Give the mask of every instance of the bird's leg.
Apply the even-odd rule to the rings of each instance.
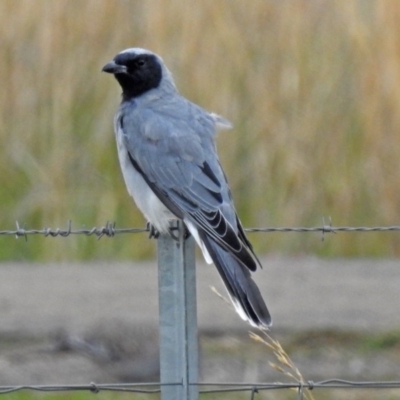
[[[149,239],[155,238],[153,239],[158,239],[160,235],[160,232],[149,222],[147,222],[146,227],[146,228],[149,232]]]

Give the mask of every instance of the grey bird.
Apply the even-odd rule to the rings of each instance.
[[[200,247],[206,262],[215,264],[235,308],[241,317],[253,326],[264,328],[271,326],[271,317],[259,290],[249,272],[257,270],[257,263],[261,266],[245,233],[234,207],[231,193],[216,151],[215,137],[218,130],[231,127],[227,120],[196,105],[179,94],[171,74],[160,56],[142,48],[129,48],[116,55],[114,59],[103,67],[102,71],[113,74],[122,88],[122,101],[114,119],[114,124],[119,160],[128,191],[147,220],[160,234],[170,233],[170,220],[181,220]]]

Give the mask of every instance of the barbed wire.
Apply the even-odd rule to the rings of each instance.
[[[212,393],[249,392],[250,398],[254,399],[254,394],[264,390],[272,390],[293,389],[298,391],[298,399],[303,399],[304,390],[325,389],[400,389],[400,381],[352,381],[333,378],[316,382],[310,380],[306,382],[275,383],[234,382],[230,383],[220,382],[190,383],[199,387],[199,394]],[[92,393],[98,393],[102,391],[125,392],[148,394],[160,393],[163,386],[181,385],[181,382],[162,383],[158,382],[135,383],[98,384],[93,383],[78,385],[28,385],[0,386],[0,395],[24,390],[44,392],[79,391],[88,391]],[[103,227],[72,229],[72,222],[68,221],[66,229],[56,228],[28,229],[17,221],[15,230],[0,230],[0,235],[12,235],[17,238],[24,237],[27,241],[28,235],[42,235],[46,237],[67,237],[71,235],[78,235],[95,236],[99,239],[104,236],[111,237],[119,234],[151,232],[149,227],[137,228],[116,228],[115,222],[107,222]],[[400,231],[400,225],[386,226],[375,226],[371,227],[363,226],[333,226],[332,221],[327,225],[323,222],[322,226],[306,227],[278,227],[248,228],[244,231],[257,233],[290,232],[300,233],[309,232],[322,232],[322,240],[325,233],[351,232],[387,232]]]
[[[189,383],[190,386],[198,386],[200,394],[212,393],[243,392],[249,392],[252,394],[265,390],[297,389],[301,395],[305,389],[309,390],[320,389],[400,389],[400,381],[352,381],[334,378],[315,382],[310,380],[306,382],[272,383],[261,383],[249,382],[233,383],[219,382]],[[96,384],[92,382],[88,384],[74,385],[28,385],[6,386],[0,386],[0,395],[25,390],[44,392],[79,391],[88,391],[94,393],[98,393],[102,391],[125,392],[152,394],[161,392],[161,386],[175,386],[183,384],[179,382],[163,383],[157,382],[137,383]]]
[[[111,237],[120,234],[139,233],[150,232],[149,227],[137,228],[116,228],[116,223],[107,221],[105,225],[101,227],[84,228],[76,229],[72,229],[72,222],[68,221],[66,229],[58,228],[27,229],[25,225],[21,226],[16,220],[16,229],[6,230],[0,230],[0,235],[9,235],[17,237],[25,237],[26,240],[28,235],[41,235],[47,237],[67,237],[71,235],[78,235],[95,236],[99,239],[104,236]],[[331,222],[327,225],[308,227],[279,227],[245,228],[245,232],[258,233],[273,233],[279,232],[284,233],[289,232],[302,233],[321,232],[323,240],[325,234],[329,233],[350,232],[387,232],[400,231],[400,225],[384,226],[333,226]]]

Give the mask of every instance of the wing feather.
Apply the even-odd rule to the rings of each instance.
[[[140,124],[135,123],[132,118],[126,118],[119,128],[128,132],[135,131],[135,135],[124,135],[125,143],[132,164],[140,173],[162,203],[179,218],[190,220],[204,230],[210,237],[250,270],[256,270],[256,259],[248,241],[245,237],[233,206],[231,197],[224,173],[218,161],[214,141],[215,127],[211,117],[207,116],[211,121],[199,121],[189,124],[177,119],[166,118],[158,113],[152,113],[146,111],[147,119],[143,121],[143,113]],[[203,118],[208,119],[203,111]]]

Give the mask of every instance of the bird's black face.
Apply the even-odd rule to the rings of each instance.
[[[113,73],[115,77],[121,85],[123,92],[123,99],[127,100],[131,98],[137,97],[150,90],[159,86],[162,78],[162,69],[159,61],[155,55],[151,54],[138,54],[131,52],[125,52],[117,55],[114,60],[104,66],[102,71],[109,73]]]

